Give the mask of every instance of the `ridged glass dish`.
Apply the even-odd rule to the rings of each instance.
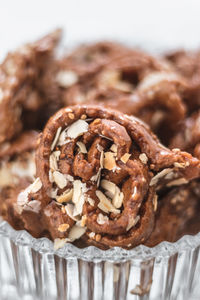
[[[189,300],[195,300],[200,299],[200,233],[194,236],[185,236],[175,243],[164,242],[153,248],[149,248],[144,246],[139,246],[134,249],[128,251],[120,248],[115,248],[105,251],[92,247],[80,249],[71,244],[67,244],[62,248],[55,252],[52,242],[46,238],[36,239],[25,231],[16,231],[6,222],[1,219],[0,222],[0,300],[19,300],[17,299],[35,300],[45,299],[52,300],[101,300],[99,299],[112,300],[116,299],[123,300],[147,299],[156,300]]]

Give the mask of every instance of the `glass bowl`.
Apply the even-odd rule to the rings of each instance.
[[[43,299],[54,300],[59,299],[63,300],[67,299],[72,300],[98,300],[103,299],[108,300],[119,299],[128,300],[143,299],[168,300],[166,299],[183,300],[187,299],[194,300],[200,298],[200,233],[194,236],[187,235],[183,237],[175,243],[163,242],[155,247],[151,248],[142,245],[130,250],[125,250],[117,247],[104,251],[92,246],[82,249],[80,249],[71,244],[67,244],[61,249],[54,251],[53,242],[46,238],[35,239],[27,231],[16,231],[5,221],[1,219],[0,222],[0,300],[15,300],[22,299],[31,300]]]

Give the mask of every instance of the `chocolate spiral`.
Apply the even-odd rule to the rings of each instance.
[[[0,122],[1,126],[0,129],[0,143],[2,143],[13,138],[22,131],[23,127],[27,128],[38,128],[38,124],[40,120],[38,122],[38,111],[43,106],[45,101],[38,88],[36,88],[44,71],[51,60],[55,46],[56,46],[60,38],[60,30],[57,30],[46,36],[34,43],[25,45],[12,53],[9,53],[3,62],[0,66]]]
[[[36,163],[37,175],[41,183],[41,188],[31,197],[35,198],[39,195],[44,207],[44,216],[45,230],[49,232],[50,238],[67,238],[70,242],[80,238],[88,244],[94,244],[104,248],[118,246],[129,248],[144,242],[153,230],[156,205],[156,189],[160,189],[164,185],[175,185],[199,175],[199,161],[193,158],[188,154],[177,150],[171,151],[160,144],[156,137],[151,133],[148,127],[135,118],[129,117],[118,112],[92,105],[88,106],[82,105],[77,105],[60,110],[49,120],[40,138],[36,156]]]
[[[163,60],[157,59],[140,51],[132,50],[128,50],[119,56],[114,58],[109,62],[103,66],[90,78],[86,80],[77,79],[77,82],[63,91],[63,100],[66,105],[70,105],[82,103],[102,105],[114,109],[127,114],[137,116],[147,123],[156,134],[163,138],[163,131],[167,126],[168,130],[165,134],[171,136],[177,123],[184,118],[186,109],[182,100],[184,92],[187,86],[185,81],[180,75],[176,74],[173,68]],[[168,143],[167,138],[164,142]]]

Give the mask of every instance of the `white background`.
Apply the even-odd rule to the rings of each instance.
[[[66,36],[63,44],[70,46],[83,41],[90,41],[103,38],[119,40],[126,43],[143,47],[153,51],[182,47],[192,48],[200,46],[200,0],[194,0],[108,0],[14,0],[0,0],[0,59],[2,59],[7,51],[16,47],[25,42],[30,41],[57,27],[64,27]]]

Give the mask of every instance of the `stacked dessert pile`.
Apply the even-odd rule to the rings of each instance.
[[[154,57],[141,51],[128,48],[117,43],[103,42],[77,48],[72,53],[61,58],[56,58],[55,50],[62,33],[58,30],[34,43],[26,45],[6,57],[0,68],[0,214],[16,229],[25,229],[35,237],[48,237],[55,241],[56,250],[67,242],[72,242],[81,247],[92,245],[105,249],[116,246],[130,249],[140,244],[154,246],[164,240],[174,242],[185,234],[196,234],[200,229],[198,211],[200,207],[199,193],[200,161],[200,67],[200,53],[188,53],[181,51],[161,57]]]

